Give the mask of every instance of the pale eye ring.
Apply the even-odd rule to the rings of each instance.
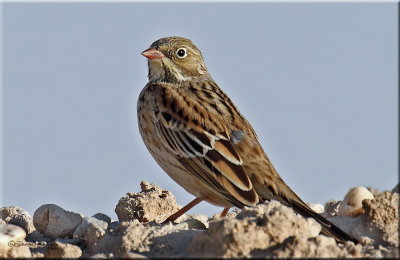
[[[187,52],[185,48],[180,48],[176,51],[176,55],[179,57],[177,58],[185,58],[187,56]]]

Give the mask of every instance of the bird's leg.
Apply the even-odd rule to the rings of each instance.
[[[226,216],[230,208],[231,207],[225,207],[221,213],[220,214],[221,219],[222,218]]]
[[[195,199],[179,210],[167,218],[162,224],[164,224],[170,221],[174,222],[174,221],[189,210],[196,205],[202,201],[204,199],[199,198],[195,198]]]

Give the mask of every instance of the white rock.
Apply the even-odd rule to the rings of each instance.
[[[340,216],[349,216],[354,217],[359,215],[363,213],[363,210],[362,201],[366,199],[372,199],[374,198],[373,194],[364,187],[360,186],[350,189],[349,191],[346,195],[344,199],[340,204],[339,206],[337,215]]]
[[[46,204],[39,207],[35,212],[33,218],[33,223],[37,230],[46,236],[54,238],[61,237],[67,237],[72,236],[76,228],[82,221],[82,216],[76,213],[67,211],[56,205],[52,204]]]
[[[88,246],[89,251],[92,251],[93,247],[95,246],[98,239],[104,236],[108,227],[108,223],[104,221],[98,219],[94,217],[84,217],[82,222],[76,229],[73,235],[74,238],[78,238],[86,241],[86,243]]]
[[[107,229],[108,225],[108,223],[102,220],[100,220],[94,217],[84,217],[82,220],[81,224],[76,228],[73,234],[73,237],[76,238],[84,239],[90,226],[96,226],[96,228],[101,229],[105,231]]]
[[[10,251],[14,248],[24,246],[22,245],[26,242],[24,240],[26,236],[26,232],[21,227],[11,224],[7,224],[5,225],[1,225],[0,228],[0,257],[2,258],[9,257],[10,255]]]
[[[86,234],[84,238],[88,246],[89,251],[92,252],[96,246],[99,239],[103,237],[106,233],[105,229],[102,228],[95,224],[90,224]]]
[[[28,246],[22,245],[24,246],[14,247],[8,252],[8,257],[11,258],[28,258],[32,257],[31,251],[30,250]]]
[[[16,240],[24,240],[26,236],[26,232],[20,227],[12,224],[7,224],[5,225],[1,225],[0,228],[0,234],[3,235],[7,236],[11,239]]]
[[[307,204],[311,209],[317,213],[321,214],[322,213],[326,210],[325,209],[323,205],[319,204],[317,204],[307,203]]]
[[[19,207],[15,206],[10,206],[8,207],[4,207],[0,208],[0,219],[4,220],[4,221],[9,224],[13,224],[21,227],[29,234],[36,230],[35,229],[32,222],[32,216],[26,211]]]

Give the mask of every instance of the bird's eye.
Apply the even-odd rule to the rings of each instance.
[[[179,48],[176,53],[179,58],[185,58],[187,55],[186,49],[184,48]]]

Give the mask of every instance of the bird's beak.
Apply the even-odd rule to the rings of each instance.
[[[142,55],[151,60],[154,59],[160,59],[164,58],[164,54],[163,53],[159,51],[154,48],[150,48],[146,50],[141,53]]]

